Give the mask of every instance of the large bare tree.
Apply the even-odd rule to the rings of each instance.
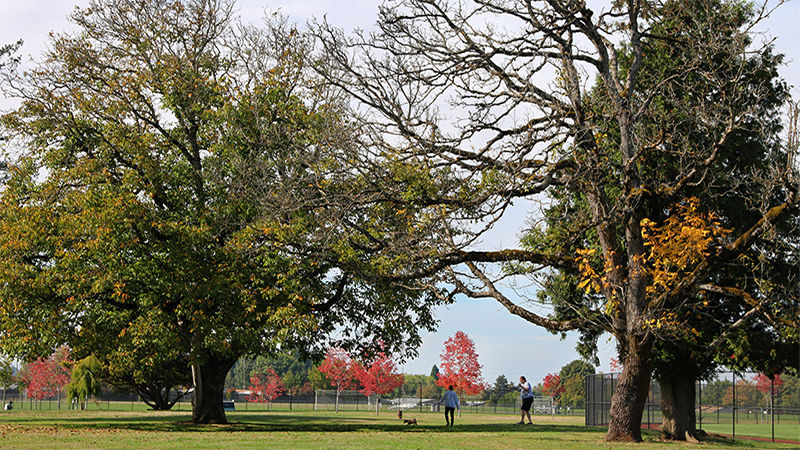
[[[653,349],[657,338],[680,342],[688,318],[685,311],[703,308],[704,295],[716,294],[745,306],[732,309],[721,336],[758,314],[791,333],[796,331],[796,301],[775,307],[776,295],[754,295],[751,282],[758,277],[714,277],[723,268],[771,251],[775,226],[784,226],[799,204],[793,141],[781,157],[751,168],[726,156],[725,148],[744,133],[769,139],[775,134],[773,110],[752,99],[774,96],[780,82],[756,60],[775,60],[770,47],[755,40],[751,28],[768,13],[766,6],[754,7],[738,2],[623,1],[598,11],[581,1],[481,1],[400,0],[381,7],[378,33],[347,36],[324,22],[314,27],[324,56],[316,67],[333,83],[353,97],[363,134],[360,153],[352,157],[366,176],[360,202],[389,205],[414,233],[399,234],[364,225],[354,227],[363,252],[387,263],[365,267],[378,275],[434,287],[447,282],[453,295],[495,299],[513,314],[553,331],[604,330],[615,337],[625,366],[613,398],[607,440],[641,440],[641,418],[654,363]],[[514,202],[539,200],[543,194],[566,197],[564,214],[582,211],[574,229],[556,230],[540,222],[529,229],[525,247],[481,251],[476,244]],[[554,318],[522,303],[508,285],[508,275],[549,269],[565,270],[578,278],[582,302],[569,304],[571,318]],[[720,219],[713,204],[698,204],[689,194],[714,185],[713,173],[729,172],[736,186],[758,178],[760,187],[743,207],[758,214],[744,215],[734,228]],[[660,53],[669,63],[660,64],[651,54],[664,46],[677,48],[676,54]],[[677,10],[686,7],[695,13],[675,19]]]

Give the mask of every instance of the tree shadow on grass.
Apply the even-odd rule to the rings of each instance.
[[[450,429],[441,424],[404,425],[399,420],[395,423],[387,423],[385,418],[362,418],[310,415],[239,414],[230,412],[228,419],[230,423],[225,425],[195,425],[190,422],[191,415],[179,416],[130,415],[115,417],[22,417],[12,422],[16,425],[35,427],[55,427],[65,429],[114,429],[144,431],[171,432],[328,432],[336,433],[351,432],[456,432],[460,433],[513,432],[597,433],[598,428],[570,425],[546,424],[523,425],[509,424],[458,424]]]

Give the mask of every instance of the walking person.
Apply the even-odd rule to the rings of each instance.
[[[524,376],[520,376],[520,381],[519,385],[520,389],[520,396],[522,401],[521,410],[521,418],[518,424],[525,424],[525,418],[527,415],[528,424],[532,424],[532,420],[531,418],[530,411],[533,401],[533,397],[532,388],[530,384]]]
[[[457,395],[454,391],[454,387],[450,384],[447,391],[444,394],[444,395],[440,401],[440,403],[444,403],[445,407],[445,412],[446,426],[453,426],[454,422],[454,412],[456,408],[460,409],[460,405],[459,400]],[[447,417],[449,412],[449,418]]]

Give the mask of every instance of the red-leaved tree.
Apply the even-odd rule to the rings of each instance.
[[[564,392],[564,386],[560,379],[560,375],[552,373],[546,375],[543,380],[542,387],[542,392],[546,395],[550,395],[557,404],[560,399],[560,395]]]
[[[46,359],[39,358],[27,364],[26,368],[21,375],[20,380],[26,387],[28,396],[37,400],[48,399],[57,397],[59,410],[61,405],[61,396],[65,386],[71,381],[70,370],[70,347],[62,346]]]
[[[388,393],[403,385],[404,381],[404,376],[396,371],[396,366],[394,360],[388,355],[381,351],[370,361],[364,364],[358,362],[354,364],[354,374],[361,387],[360,392],[367,396],[376,394],[376,416],[378,413],[379,409],[379,399],[380,395]]]
[[[266,368],[259,373],[251,376],[249,389],[252,394],[246,397],[247,401],[260,403],[267,402],[270,408],[273,401],[287,391],[284,383],[280,376],[271,368]]]
[[[462,331],[457,331],[455,335],[445,341],[444,351],[441,355],[440,374],[439,379],[435,382],[440,386],[447,387],[451,384],[461,398],[464,394],[474,395],[479,393],[487,388],[481,374],[481,366],[478,361],[478,355],[475,350],[474,342]]]
[[[752,378],[755,383],[758,390],[764,394],[766,394],[765,396],[770,408],[774,406],[772,403],[773,401],[773,397],[771,391],[774,382],[774,387],[778,387],[782,385],[784,381],[780,376],[776,374],[773,381],[770,377],[762,373],[759,373]]]
[[[759,373],[752,378],[756,385],[759,391],[763,393],[770,393],[771,388],[772,384],[772,380],[766,375],[762,373]],[[781,386],[784,382],[779,375],[775,375],[774,380],[774,386],[777,387]]]
[[[340,390],[350,388],[355,378],[354,368],[355,364],[348,352],[342,348],[334,347],[327,350],[325,359],[318,369],[329,381],[336,389],[335,411],[338,412],[338,405]]]

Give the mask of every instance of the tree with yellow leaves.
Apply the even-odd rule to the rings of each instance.
[[[775,68],[782,62],[769,45],[754,43],[751,26],[763,18],[767,8],[736,1],[617,2],[601,10],[582,2],[556,0],[536,3],[493,1],[400,0],[381,10],[378,34],[348,36],[324,22],[315,31],[328,57],[322,68],[328,80],[350,94],[364,112],[359,116],[370,161],[401,162],[408,168],[401,177],[379,167],[372,173],[373,185],[388,185],[382,192],[400,192],[425,178],[424,195],[373,199],[377,203],[412,210],[418,233],[407,237],[365,232],[365,253],[401,262],[375,274],[393,279],[420,280],[420,287],[451,286],[446,300],[456,295],[494,299],[512,314],[555,332],[580,331],[586,339],[580,345],[590,354],[593,341],[604,331],[615,337],[624,368],[613,396],[607,440],[640,442],[642,414],[660,342],[713,344],[680,324],[695,323],[691,314],[710,315],[718,302],[730,306],[718,320],[720,330],[737,330],[775,301],[779,292],[795,292],[796,274],[792,270],[766,297],[753,296],[754,262],[775,252],[781,267],[792,268],[792,256],[774,240],[776,229],[796,230],[794,215],[800,201],[795,162],[779,144],[780,112],[788,93]],[[513,206],[537,204],[519,247],[482,250],[478,242]],[[522,287],[529,281],[541,283],[543,290],[514,289],[514,276]],[[527,304],[539,301],[553,308],[551,315]]]

